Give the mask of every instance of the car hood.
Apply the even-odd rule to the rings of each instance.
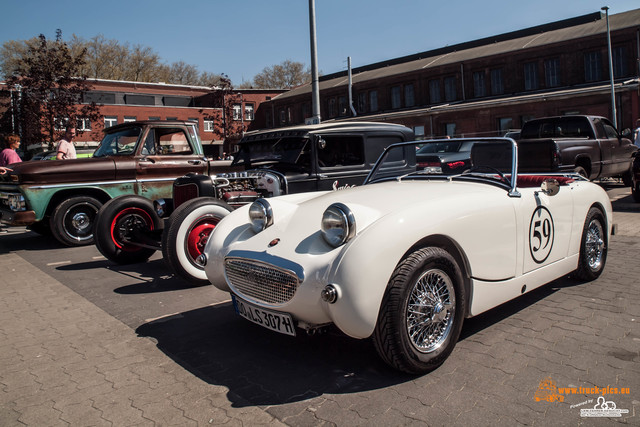
[[[109,158],[83,158],[81,159],[66,160],[28,161],[12,165],[13,172],[0,176],[3,182],[8,182],[24,184],[52,184],[101,181],[114,179],[116,167],[113,159]]]

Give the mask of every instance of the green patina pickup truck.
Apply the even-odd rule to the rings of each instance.
[[[69,246],[79,246],[93,244],[93,224],[96,213],[105,202],[119,195],[135,194],[151,200],[171,197],[173,180],[188,173],[209,174],[212,168],[220,172],[228,170],[227,165],[217,166],[205,159],[195,123],[180,121],[139,121],[117,125],[106,129],[104,137],[92,157],[72,160],[30,161],[12,165],[12,172],[0,176],[0,213],[2,223],[10,225],[25,225],[39,233],[51,233],[60,242]]]

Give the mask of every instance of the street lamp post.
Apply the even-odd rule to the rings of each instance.
[[[311,123],[320,123],[321,118],[320,113],[319,86],[319,81],[317,59],[316,29],[315,16],[315,0],[309,0],[309,12],[310,34],[311,65],[312,81],[312,114]]]
[[[607,37],[608,55],[609,69],[611,92],[612,114],[612,122],[617,129],[617,117],[615,97],[614,80],[613,65],[612,52],[610,30],[609,21],[608,6],[605,6],[600,9],[604,11],[606,15]]]

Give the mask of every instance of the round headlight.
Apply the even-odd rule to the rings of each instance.
[[[269,203],[264,199],[258,199],[253,202],[249,209],[249,218],[252,228],[255,233],[259,233],[268,227],[273,224],[273,216],[272,209]]]
[[[323,214],[321,225],[322,234],[327,243],[333,247],[337,247],[349,241],[356,233],[355,218],[353,214],[349,208],[343,204],[339,203],[335,203],[328,207]]]

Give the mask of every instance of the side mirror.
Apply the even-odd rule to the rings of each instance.
[[[322,138],[321,137],[317,140],[318,148],[319,150],[323,150],[325,149],[327,145],[326,141]]]
[[[632,135],[631,130],[629,128],[625,128],[622,132],[621,135],[623,138],[627,138],[630,139]]]
[[[560,187],[558,180],[554,179],[550,178],[552,179],[547,179],[542,182],[541,187],[541,192],[549,196],[553,196],[559,193]]]

